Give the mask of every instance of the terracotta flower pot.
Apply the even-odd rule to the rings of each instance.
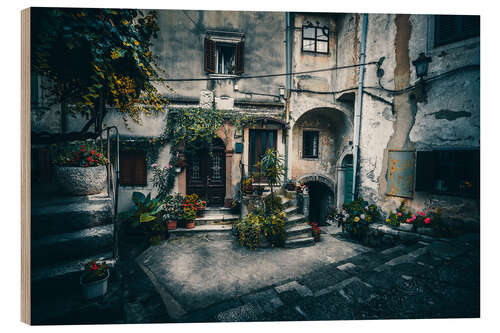
[[[193,229],[195,226],[195,222],[193,221],[190,221],[186,222],[185,228],[188,229]]]
[[[168,230],[175,230],[177,227],[177,221],[175,220],[169,220],[167,226],[168,226]]]

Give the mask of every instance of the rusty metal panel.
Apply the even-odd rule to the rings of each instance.
[[[387,187],[386,192],[387,195],[409,198],[413,198],[414,192],[415,159],[415,150],[389,150],[388,155]]]

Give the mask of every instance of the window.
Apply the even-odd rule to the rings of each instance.
[[[120,151],[120,185],[137,186],[143,186],[147,185],[146,155],[146,151]]]
[[[318,158],[319,135],[319,131],[304,131],[303,134],[303,152],[302,157],[305,158]]]
[[[436,15],[435,17],[434,36],[435,46],[439,46],[448,44],[473,37],[479,36],[480,32],[480,16],[458,15]]]
[[[214,74],[224,74],[233,75],[242,74],[244,71],[244,65],[243,61],[244,53],[244,42],[240,39],[219,39],[211,37],[205,37],[204,56],[204,68],[206,72]]]
[[[310,24],[302,27],[302,51],[309,52],[321,53],[326,54],[329,52],[329,29],[326,27],[315,27]]]
[[[416,191],[422,191],[454,195],[479,197],[479,185],[480,179],[479,175],[480,161],[480,155],[479,150],[444,150],[440,151],[421,151],[417,152],[416,187]]]

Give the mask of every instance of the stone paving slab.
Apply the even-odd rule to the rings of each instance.
[[[157,288],[164,299],[170,299],[181,307],[175,313],[190,312],[198,309],[202,309],[230,298],[241,296],[268,286],[277,284],[292,277],[299,277],[333,262],[338,262],[346,259],[372,250],[362,245],[338,240],[332,237],[325,237],[313,247],[293,249],[274,248],[250,250],[240,247],[235,241],[224,239],[220,240],[214,239],[208,240],[192,237],[185,237],[167,241],[158,246],[149,247],[137,260],[140,264],[157,282]],[[312,290],[307,291],[303,285],[296,290],[304,295],[312,294]],[[175,318],[180,318],[176,313],[168,314]]]

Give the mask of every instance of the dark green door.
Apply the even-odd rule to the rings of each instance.
[[[344,159],[342,163],[342,167],[343,166],[345,171],[344,196],[344,203],[348,203],[352,201],[352,196],[353,174],[353,166],[352,155],[347,155]]]

